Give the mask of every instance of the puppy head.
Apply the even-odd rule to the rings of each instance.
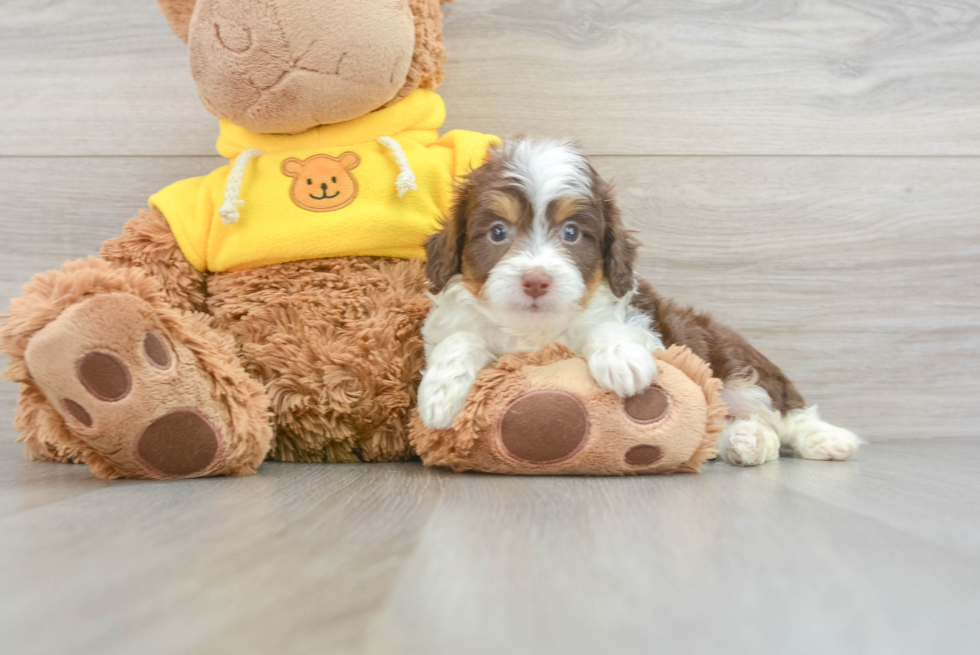
[[[598,286],[606,281],[617,298],[633,289],[633,267],[638,243],[624,230],[611,185],[601,179],[581,152],[568,141],[510,140],[491,154],[486,164],[464,179],[457,190],[455,204],[441,231],[427,241],[428,273],[435,293],[441,290],[452,277],[461,273],[464,285],[481,301],[500,310],[537,315],[555,314],[585,305]]]

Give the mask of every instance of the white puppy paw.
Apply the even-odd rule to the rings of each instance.
[[[858,448],[859,440],[855,434],[847,430],[822,421],[815,421],[806,425],[798,432],[794,452],[797,457],[814,460],[846,460],[853,456]]]
[[[756,466],[779,457],[780,443],[779,437],[772,429],[753,419],[743,419],[732,422],[722,435],[719,441],[719,449],[721,457],[726,463],[736,466]]]
[[[451,429],[455,418],[465,405],[468,395],[476,376],[445,375],[437,369],[428,371],[423,375],[418,394],[418,410],[423,424],[432,429]]]
[[[634,396],[644,391],[652,384],[658,373],[657,363],[651,351],[640,344],[626,342],[610,344],[595,351],[588,358],[589,369],[594,379],[600,386],[613,391],[625,398]]]

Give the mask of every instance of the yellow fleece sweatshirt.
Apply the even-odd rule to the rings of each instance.
[[[345,123],[318,127],[298,135],[256,134],[222,120],[217,150],[233,162],[205,176],[177,182],[151,197],[150,206],[163,212],[185,257],[200,271],[218,272],[233,271],[298,260],[347,256],[424,258],[424,240],[438,228],[439,219],[449,210],[454,179],[483,164],[489,148],[500,141],[494,136],[455,129],[440,138],[438,132],[446,117],[442,98],[429,90],[417,90],[395,105]]]

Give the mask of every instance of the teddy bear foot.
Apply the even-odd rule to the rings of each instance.
[[[659,428],[656,424],[667,416],[670,403],[668,395],[655,385],[637,396],[622,401],[606,393],[601,399],[585,398],[590,405],[599,400],[599,416],[594,420],[585,406],[574,394],[558,390],[533,390],[519,397],[506,408],[500,420],[498,445],[504,456],[522,464],[533,466],[561,464],[573,459],[594,441],[588,457],[590,472],[596,472],[600,462],[606,473],[633,473],[646,472],[664,458],[665,453],[657,433]],[[624,418],[632,424],[622,425]],[[642,443],[645,437],[652,443]]]
[[[679,349],[658,354],[660,373],[654,384],[639,395],[626,399],[598,386],[589,373],[586,361],[557,346],[538,354],[507,356],[496,366],[482,372],[472,393],[451,430],[429,430],[417,419],[413,424],[413,442],[425,464],[496,473],[543,475],[642,475],[697,471],[701,463],[712,455],[725,410],[719,396],[720,382],[710,377],[710,369],[688,351]]]
[[[151,304],[126,292],[100,295],[73,306],[34,336],[24,357],[36,383],[54,407],[62,414],[70,431],[94,452],[96,462],[86,460],[100,476],[155,479],[184,478],[253,471],[261,460],[244,463],[230,455],[231,437],[228,407],[218,398],[210,379],[191,350],[170,336]]]

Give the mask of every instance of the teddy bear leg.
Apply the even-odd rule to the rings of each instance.
[[[37,276],[25,289],[24,297],[13,301],[11,316],[0,332],[4,352],[12,358],[6,377],[22,384],[16,425],[23,431],[27,455],[42,460],[86,462],[99,477],[159,479],[254,473],[268,451],[272,433],[269,420],[268,399],[261,384],[249,377],[239,362],[232,337],[212,329],[205,315],[183,312],[170,306],[156,281],[135,268],[114,269],[100,259],[68,263],[63,270]]]
[[[83,444],[81,457],[98,476],[154,479],[253,474],[265,456],[271,436],[261,388],[244,373],[227,344],[207,343],[209,336],[193,316],[186,316],[186,324],[174,329],[146,301],[127,293],[109,293],[74,304],[32,338],[25,352],[25,361],[35,383],[63,419],[69,431]]]

